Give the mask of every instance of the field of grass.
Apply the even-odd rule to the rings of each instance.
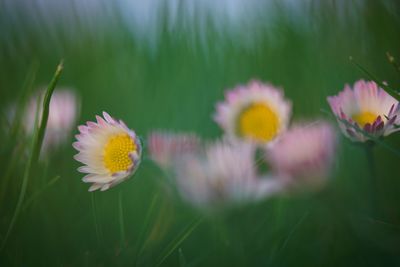
[[[400,61],[400,6],[394,1],[390,1],[392,9],[378,1],[364,2],[362,10],[343,18],[326,6],[321,5],[302,14],[301,23],[283,14],[273,21],[265,20],[269,27],[255,27],[253,34],[223,34],[207,24],[201,36],[186,28],[169,30],[166,21],[160,20],[158,38],[153,44],[136,36],[120,21],[116,20],[95,29],[84,29],[85,21],[78,24],[51,25],[49,21],[41,23],[31,17],[6,15],[0,7],[0,85],[1,120],[0,171],[0,242],[5,244],[0,253],[0,266],[325,266],[400,266],[400,155],[379,144],[374,148],[377,178],[374,185],[371,180],[370,167],[363,148],[340,135],[333,171],[328,186],[321,191],[274,197],[258,203],[208,216],[186,204],[168,185],[166,175],[147,157],[145,137],[154,129],[197,132],[204,139],[215,139],[223,134],[212,118],[216,102],[223,100],[223,91],[255,78],[281,86],[293,105],[293,120],[326,118],[336,126],[325,98],[343,89],[344,85],[368,76],[349,61],[349,55],[378,77],[396,88],[400,86],[400,75],[387,60],[385,53],[389,52]],[[7,241],[3,242],[15,210],[29,159],[29,141],[21,135],[11,135],[7,122],[7,107],[13,102],[23,101],[25,95],[48,85],[61,58],[65,62],[58,85],[72,88],[80,96],[81,110],[77,126],[93,119],[104,110],[121,119],[143,139],[145,150],[141,166],[131,179],[105,192],[87,192],[89,186],[81,181],[82,175],[75,170],[81,165],[74,160],[73,136],[79,132],[75,127],[68,142],[49,157],[33,166],[28,178],[26,194],[21,210]],[[385,138],[385,143],[396,151],[400,151],[400,133]],[[247,43],[243,38],[255,38]]]

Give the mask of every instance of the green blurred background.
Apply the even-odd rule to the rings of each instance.
[[[193,1],[133,1],[125,6],[122,0],[111,4],[105,1],[19,1],[2,0],[0,5],[0,105],[5,108],[23,95],[29,74],[35,75],[32,91],[49,82],[60,59],[64,59],[65,67],[59,85],[72,87],[80,96],[82,103],[79,123],[86,122],[104,110],[123,120],[143,138],[153,129],[169,129],[177,131],[193,131],[208,139],[220,137],[221,132],[211,118],[215,103],[223,98],[224,90],[256,78],[282,86],[287,97],[293,101],[294,113],[293,120],[332,118],[321,110],[329,110],[325,97],[337,93],[344,85],[366,76],[349,61],[350,55],[381,79],[398,88],[400,76],[388,62],[385,55],[387,51],[400,60],[400,5],[398,1],[250,1],[243,9],[240,1],[204,1],[201,5]],[[22,212],[0,257],[0,266],[153,266],[159,263],[163,266],[400,266],[400,186],[399,157],[381,146],[376,146],[377,186],[372,188],[366,157],[362,148],[341,137],[334,170],[328,187],[321,192],[278,197],[206,218],[180,243],[174,242],[201,215],[179,200],[165,182],[166,176],[146,156],[140,168],[133,178],[106,192],[87,193],[88,185],[81,182],[82,175],[75,170],[80,163],[73,161],[72,139],[46,162],[35,168],[28,185],[27,198],[36,196]],[[10,153],[10,138],[4,120],[6,111],[2,109],[1,184],[0,238],[2,242],[16,204],[27,156]],[[394,134],[384,141],[400,150],[400,136]],[[8,185],[4,182],[6,175],[11,179]],[[141,3],[146,6],[145,12],[140,9]],[[59,176],[55,183],[48,183]]]

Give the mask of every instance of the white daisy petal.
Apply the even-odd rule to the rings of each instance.
[[[109,189],[110,188],[110,184],[103,184],[100,190],[103,191],[105,191]]]
[[[87,183],[94,183],[89,189],[89,191],[99,190],[104,191],[130,177],[137,169],[139,165],[141,156],[141,144],[134,131],[128,129],[125,124],[115,120],[107,113],[103,112],[104,119],[96,115],[97,122],[87,122],[87,126],[78,126],[80,134],[76,136],[78,141],[73,143],[73,147],[80,152],[73,157],[78,161],[86,165],[78,168],[79,172],[88,173],[82,180]]]
[[[96,191],[96,190],[100,189],[103,185],[104,184],[95,183],[93,184],[92,184],[88,190],[90,192]]]

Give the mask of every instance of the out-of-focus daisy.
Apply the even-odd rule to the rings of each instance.
[[[43,142],[41,157],[43,159],[52,149],[56,149],[61,145],[69,138],[71,131],[75,124],[80,108],[80,104],[79,99],[73,90],[61,88],[54,91],[50,102],[49,113],[46,130]],[[39,117],[39,123],[42,113],[42,102],[45,91],[42,90],[31,97],[23,114],[22,119],[22,128],[25,134],[32,135],[34,131],[36,113]],[[11,123],[15,118],[16,110],[16,106],[12,105],[8,112],[8,117]]]
[[[399,102],[387,93],[374,82],[370,81],[359,80],[354,85],[352,89],[348,84],[337,96],[331,96],[327,98],[330,106],[333,112],[338,119],[339,126],[344,134],[353,141],[363,142],[373,139],[365,135],[362,131],[375,138],[388,135],[400,129],[395,126],[400,124],[400,107]]]
[[[282,91],[270,85],[262,83],[258,81],[252,81],[245,86],[239,86],[232,90],[226,92],[225,97],[225,101],[217,104],[217,110],[214,119],[221,127],[225,132],[228,138],[251,141],[260,144],[268,143],[276,139],[282,133],[286,130],[290,119],[291,111],[291,102],[285,99]]]
[[[161,168],[166,169],[170,168],[174,160],[178,157],[182,157],[183,154],[192,153],[196,152],[199,148],[200,144],[200,140],[195,134],[189,133],[188,134],[182,133],[176,133],[168,132],[157,131],[150,133],[147,139],[148,147],[150,156],[152,160],[158,164]]]
[[[76,121],[79,112],[80,106],[77,96],[72,90],[66,89],[58,89],[53,92],[52,97],[50,101],[49,114],[43,145],[43,151],[47,151],[49,148],[58,146],[67,140]],[[35,113],[37,106],[37,101],[43,97],[37,97],[31,100],[26,115],[26,124],[27,130],[31,133],[34,127]],[[40,118],[42,113],[42,105],[40,105]],[[44,91],[39,95],[44,96]]]
[[[219,141],[208,145],[205,149],[204,153],[186,155],[176,162],[176,169],[178,190],[180,191],[184,199],[199,207],[213,209],[221,207],[254,201],[269,196],[274,192],[278,190],[279,185],[272,179],[262,179],[258,177],[254,160],[255,148],[252,144],[240,143],[233,145],[225,141]]]
[[[134,132],[125,125],[123,121],[115,119],[105,112],[103,112],[103,118],[96,115],[97,123],[89,121],[86,125],[82,125],[78,127],[80,134],[76,135],[78,141],[73,143],[73,147],[80,152],[74,158],[87,166],[78,167],[78,171],[88,174],[83,179],[84,182],[93,183],[89,190],[92,191],[99,189],[103,191],[129,178],[137,169],[139,165],[141,157],[141,144],[139,139]]]
[[[335,152],[336,140],[335,133],[331,125],[325,122],[316,122],[308,125],[303,124],[294,126],[290,129],[271,147],[267,148],[267,160],[276,176],[279,177],[284,184],[288,189],[300,187],[309,188],[318,188],[324,184],[328,175]]]

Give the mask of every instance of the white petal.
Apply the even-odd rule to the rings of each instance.
[[[103,186],[103,184],[95,183],[96,184],[92,184],[88,190],[90,192],[92,192],[99,189]]]

